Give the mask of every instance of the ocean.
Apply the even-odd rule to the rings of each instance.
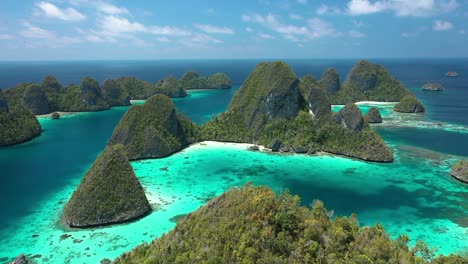
[[[269,186],[279,192],[286,189],[301,196],[303,204],[307,206],[317,199],[323,200],[328,208],[338,215],[357,213],[361,225],[382,224],[394,238],[401,234],[409,235],[413,243],[420,238],[443,254],[457,253],[468,250],[468,188],[448,175],[451,165],[468,155],[468,60],[421,59],[417,60],[377,59],[372,61],[383,65],[423,101],[427,109],[425,115],[403,115],[392,112],[391,106],[380,106],[386,123],[374,127],[395,152],[396,161],[391,164],[370,163],[334,156],[281,155],[247,151],[244,145],[212,143],[198,144],[167,158],[131,162],[155,211],[151,215],[133,223],[89,230],[68,230],[60,224],[60,215],[63,207],[83,176],[106,145],[116,124],[129,107],[115,107],[108,111],[70,115],[59,120],[39,119],[44,131],[40,137],[24,144],[0,149],[0,206],[2,213],[0,220],[0,264],[22,253],[32,256],[39,263],[96,263],[105,258],[112,259],[140,244],[170,231],[175,225],[171,218],[194,210],[211,198],[235,186],[241,186],[248,182]],[[45,75],[53,73],[63,84],[77,83],[85,76],[91,76],[102,82],[110,77],[131,76],[154,82],[169,75],[179,77],[188,70],[197,70],[202,76],[225,71],[231,78],[235,87],[229,90],[193,91],[185,98],[174,99],[177,108],[198,123],[203,123],[226,109],[233,95],[255,66],[260,60],[176,60],[162,61],[32,62],[0,62],[0,88],[7,89],[21,82],[40,82]],[[357,60],[287,60],[299,77],[309,73],[318,78],[328,67],[335,67],[339,71],[342,81]],[[420,88],[425,82],[442,82],[446,89],[442,92],[423,92]],[[457,71],[461,76],[454,78],[443,77],[447,71]],[[361,109],[365,111],[370,107],[362,104]]]

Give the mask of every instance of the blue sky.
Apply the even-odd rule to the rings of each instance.
[[[378,58],[423,57],[468,57],[468,9],[465,0],[235,0],[230,1],[192,0],[135,0],[131,1],[107,0],[46,0],[42,1],[20,0],[1,0],[0,8],[0,60],[69,60],[131,59],[238,58]]]

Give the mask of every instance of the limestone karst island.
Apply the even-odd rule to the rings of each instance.
[[[0,263],[26,264],[39,263],[123,263],[337,263],[468,264],[468,68],[466,26],[467,3],[457,0],[409,1],[404,0],[258,1],[165,1],[55,1],[1,1],[0,52],[0,250]]]

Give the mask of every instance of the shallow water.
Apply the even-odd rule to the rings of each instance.
[[[241,186],[249,182],[259,185],[267,185],[279,192],[286,189],[301,196],[303,205],[309,205],[316,199],[321,199],[337,215],[358,214],[361,225],[380,223],[395,237],[400,234],[408,234],[413,241],[423,239],[431,246],[438,246],[440,254],[462,251],[467,246],[468,220],[466,213],[468,194],[466,187],[452,179],[447,173],[454,157],[412,147],[396,148],[397,162],[390,164],[370,163],[332,156],[283,155],[248,151],[244,145],[218,143],[206,145],[202,142],[165,159],[147,160],[132,162],[135,172],[143,185],[154,212],[148,216],[133,223],[90,230],[64,230],[58,223],[65,202],[79,183],[78,179],[72,181],[60,191],[46,198],[26,217],[12,227],[7,239],[0,247],[0,257],[17,255],[25,251],[33,255],[39,254],[38,262],[96,263],[106,257],[112,259],[143,242],[148,242],[172,229],[175,224],[170,218],[195,210],[207,201],[234,186]]]

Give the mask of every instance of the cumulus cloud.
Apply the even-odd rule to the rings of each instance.
[[[435,20],[433,26],[433,30],[438,31],[447,31],[452,29],[453,28],[453,24],[451,22],[447,21],[439,20]]]
[[[263,16],[259,14],[255,13],[241,15],[242,19],[247,22],[257,23],[270,30],[281,35],[285,39],[295,42],[304,42],[308,41],[312,39],[330,36],[335,37],[340,35],[340,33],[336,31],[333,25],[324,20],[318,18],[314,18],[307,20],[305,25],[298,25],[283,23],[278,16],[271,14]]]
[[[275,37],[269,34],[265,33],[259,33],[258,36],[263,39],[275,39]]]
[[[73,8],[60,9],[60,8],[53,4],[48,2],[40,2],[35,5],[40,9],[40,10],[45,17],[55,18],[67,21],[79,21],[83,20],[87,17]]]
[[[234,30],[228,27],[222,27],[209,24],[195,24],[195,27],[200,30],[206,32],[204,33],[221,34],[229,34],[231,35],[235,33]]]
[[[113,35],[121,33],[129,33],[144,32],[146,29],[144,25],[140,23],[136,22],[131,22],[126,18],[118,16],[111,15],[107,16],[103,16],[99,21],[99,26],[104,33]]]
[[[129,10],[123,7],[119,7],[108,3],[102,2],[98,2],[94,5],[96,5],[97,10],[103,13],[109,14],[112,15],[129,14]]]
[[[343,12],[340,8],[326,5],[324,4],[323,4],[316,9],[316,14],[319,15],[335,15],[342,14]]]
[[[374,1],[372,0],[350,0],[347,5],[347,10],[350,15],[364,15],[387,11],[393,12],[398,16],[428,16],[443,12],[449,12],[455,9],[459,6],[457,0],[381,0]]]
[[[80,38],[76,37],[60,36],[53,32],[39,27],[29,23],[30,22],[22,22],[23,29],[19,31],[19,35],[27,39],[34,39],[34,42],[27,42],[27,45],[31,47],[34,46],[42,46],[57,47],[66,45],[73,44],[81,43],[83,41]]]

